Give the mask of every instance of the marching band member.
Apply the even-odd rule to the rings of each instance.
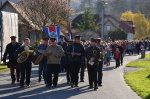
[[[102,80],[103,74],[102,70],[103,66],[104,54],[103,50],[106,48],[101,44],[101,38],[97,38],[96,41],[97,39],[97,46],[100,50],[100,54],[101,52],[100,56],[98,70],[98,86],[102,86]]]
[[[20,76],[20,71],[19,64],[18,64],[16,59],[15,58],[14,54],[17,49],[21,46],[21,43],[16,42],[16,36],[12,36],[10,37],[11,39],[11,43],[7,44],[3,58],[4,65],[5,63],[6,65],[6,59],[8,54],[9,56],[9,61],[8,66],[9,64],[10,71],[12,82],[10,83],[14,84],[17,78],[17,82],[19,82]],[[15,74],[15,70],[16,68],[16,72]]]
[[[60,71],[61,72],[63,72],[65,68],[66,59],[65,55],[61,58]],[[68,44],[64,41],[64,37],[62,35],[59,43],[58,41],[58,45],[62,46],[62,47],[65,52],[67,45]]]
[[[70,84],[73,89],[74,85],[76,87],[78,87],[78,81],[79,77],[78,76],[81,65],[82,60],[82,56],[83,56],[85,52],[84,48],[82,44],[80,44],[81,36],[79,35],[77,35],[74,37],[75,41],[75,42],[71,44],[67,50],[67,52],[71,57],[69,59],[71,64],[70,68],[71,66],[70,70],[71,74],[71,83]]]
[[[91,46],[86,49],[85,53],[87,60],[88,63],[87,64],[88,71],[89,81],[89,89],[93,88],[93,82],[94,84],[94,90],[97,90],[98,89],[97,84],[97,74],[98,60],[100,57],[100,50],[97,46],[96,48],[96,43],[97,43],[96,39],[92,38],[91,41]]]
[[[25,38],[24,41],[24,45],[18,48],[16,52],[17,58],[18,56],[17,62],[20,63],[21,62],[21,58],[19,57],[19,53],[20,54],[25,51],[26,51],[25,54],[27,54],[28,58],[23,62],[20,64],[21,75],[20,86],[20,87],[24,87],[24,81],[26,77],[26,85],[29,86],[30,86],[30,81],[31,71],[32,65],[31,61],[32,55],[30,52],[27,51],[31,50],[29,51],[33,50],[31,51],[35,50],[30,46],[30,39],[29,38]]]
[[[39,80],[37,81],[41,82],[41,79],[43,75],[43,78],[46,84],[46,78],[47,68],[46,70],[47,64],[47,57],[43,57],[43,58],[39,64]],[[43,44],[41,44],[39,45],[37,54],[39,54],[39,55],[44,53],[47,47],[48,47],[49,40],[48,36],[47,38],[43,38]]]
[[[70,84],[71,79],[70,78],[70,66],[71,64],[69,60],[70,57],[69,56],[67,53],[68,52],[65,52],[66,56],[66,72],[67,84]],[[72,42],[73,44],[73,41],[72,40],[68,40],[67,42],[67,46],[66,51],[68,49]]]
[[[51,45],[47,47],[46,52],[45,51],[44,55],[47,56],[47,83],[46,87],[48,87],[52,86],[52,83],[55,88],[57,85],[58,80],[58,76],[60,68],[61,57],[64,55],[64,52],[61,46],[59,45],[57,45],[56,38],[50,38],[51,42]],[[52,74],[54,74],[54,77],[52,81],[52,78]]]

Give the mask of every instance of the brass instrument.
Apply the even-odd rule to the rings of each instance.
[[[41,54],[37,54],[33,55],[32,60],[32,62],[35,64],[33,65],[38,65],[40,63],[44,56],[43,53],[46,51],[44,50],[36,50]]]
[[[28,57],[27,53],[34,53],[36,51],[32,50],[26,50],[24,51],[18,55],[20,59],[21,60],[16,62],[20,63],[23,63]]]

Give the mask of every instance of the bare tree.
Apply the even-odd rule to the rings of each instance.
[[[15,6],[19,6],[17,7],[21,9],[20,10],[19,12],[24,16],[24,18],[30,22],[30,25],[36,29],[41,31],[44,32],[43,29],[44,26],[59,25],[63,27],[64,26],[63,22],[66,21],[64,22],[68,21],[70,16],[72,12],[72,10],[68,4],[66,3],[68,2],[57,0],[22,0]]]

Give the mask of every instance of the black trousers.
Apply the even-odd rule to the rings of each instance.
[[[103,74],[102,70],[103,66],[103,59],[99,62],[98,69],[98,84],[102,84],[102,80]]]
[[[20,63],[21,76],[20,85],[24,85],[24,81],[26,77],[26,84],[29,85],[30,83],[31,70],[32,64],[29,62],[25,62],[21,64]]]
[[[122,65],[123,63],[123,53],[121,53],[120,57],[120,61]]]
[[[20,78],[20,68],[18,63],[14,64],[15,63],[10,63],[10,71],[12,82],[15,82],[16,78],[17,80],[18,82]],[[16,70],[16,71],[15,72],[15,70]]]
[[[67,82],[70,82],[70,78],[71,80],[70,75],[70,65],[72,64],[68,63],[66,65],[66,74]]]
[[[120,59],[116,59],[116,68],[120,66]]]
[[[66,57],[64,55],[61,59],[60,70],[62,73],[64,71],[66,63]]]
[[[97,67],[99,66],[95,65],[94,66],[88,65],[87,68],[88,66],[88,71],[89,83],[90,87],[91,85],[92,87],[94,82],[94,86],[97,86]]]
[[[70,69],[71,79],[71,83],[76,84],[74,85],[78,85],[78,81],[79,77],[78,76],[81,65],[81,62],[71,62]]]
[[[84,75],[85,67],[85,63],[81,63],[80,76],[80,80],[84,80]]]
[[[60,65],[58,64],[47,64],[47,84],[51,86],[53,82],[53,85],[57,85],[58,80],[58,76],[60,69]],[[54,74],[53,81],[52,78],[52,74]]]

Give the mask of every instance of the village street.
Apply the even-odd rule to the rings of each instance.
[[[29,87],[20,88],[19,83],[13,84],[15,85],[10,84],[11,81],[9,72],[5,72],[0,74],[0,99],[18,99],[16,98],[25,99],[141,99],[136,93],[131,90],[129,86],[125,83],[123,76],[124,72],[124,66],[119,67],[121,68],[115,69],[114,70],[115,63],[113,59],[110,67],[108,67],[104,66],[103,71],[104,76],[103,77],[103,86],[101,87],[96,91],[95,91],[92,89],[88,89],[88,78],[87,71],[86,69],[85,76],[85,82],[80,82],[78,88],[71,88],[67,83],[66,85],[66,80],[65,73],[63,73],[59,74],[59,83],[57,87],[55,88],[53,87],[49,88],[45,87],[44,81],[43,81],[40,83],[38,83],[38,66],[33,66],[32,71],[31,86]],[[126,56],[124,59],[124,65],[129,62],[134,60],[138,58],[140,56]]]

